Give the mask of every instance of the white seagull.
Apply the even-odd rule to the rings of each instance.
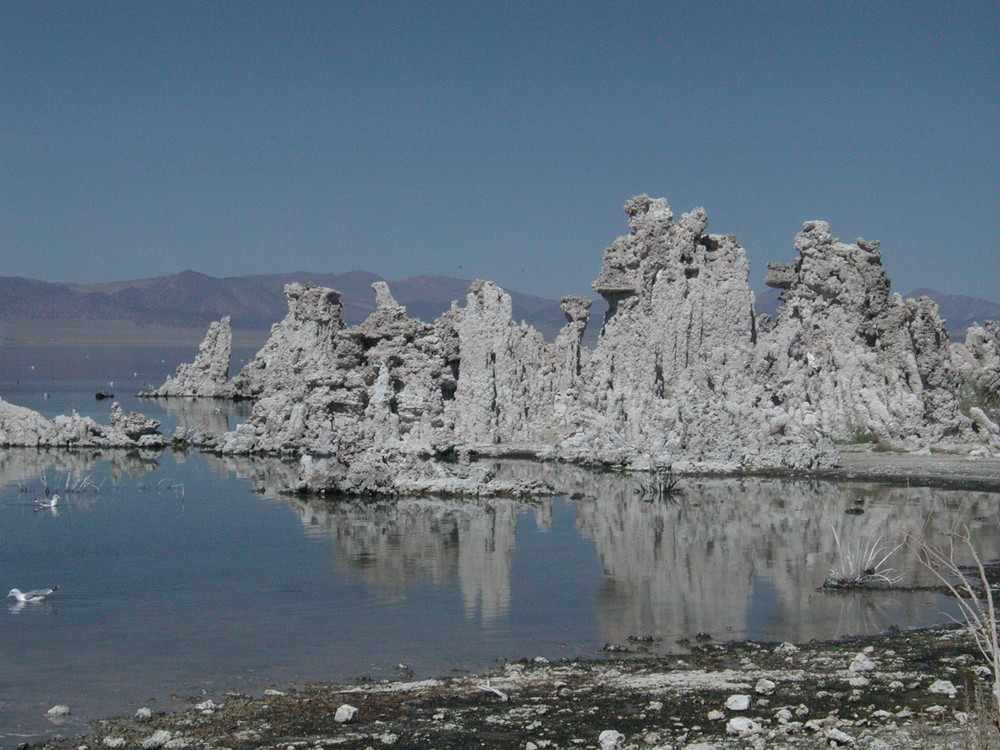
[[[14,597],[17,602],[40,603],[49,595],[59,588],[55,585],[54,588],[34,590],[23,592],[16,588],[11,589],[6,598]]]
[[[60,498],[58,494],[52,496],[51,500],[41,499],[37,499],[33,502],[39,509],[46,508],[55,509],[58,504]]]

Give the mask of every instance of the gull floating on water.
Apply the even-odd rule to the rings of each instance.
[[[11,589],[6,598],[14,597],[17,602],[23,602],[34,603],[41,602],[49,595],[59,588],[56,585],[54,588],[34,590],[23,592],[16,588]]]
[[[58,494],[54,494],[50,500],[42,499],[36,499],[34,502],[38,509],[48,508],[55,509],[58,504],[60,498]]]

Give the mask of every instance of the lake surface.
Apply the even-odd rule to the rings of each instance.
[[[541,477],[558,486],[563,494],[537,502],[404,499],[394,502],[332,502],[287,498],[277,492],[290,468],[278,461],[231,459],[189,453],[0,450],[0,588],[60,587],[43,605],[0,604],[0,748],[57,734],[76,735],[99,716],[174,705],[170,695],[197,696],[234,689],[251,693],[294,682],[393,678],[403,662],[419,677],[460,669],[487,669],[497,658],[598,656],[606,643],[628,644],[630,636],[653,636],[676,650],[675,640],[707,631],[717,639],[804,640],[943,622],[947,601],[927,593],[830,594],[816,590],[838,558],[834,529],[842,541],[883,539],[887,552],[909,531],[941,532],[963,512],[984,558],[1000,557],[995,517],[1000,494],[769,479],[684,480],[680,496],[646,502],[633,478],[550,465],[503,463],[499,471]],[[9,348],[0,350],[0,397],[51,416],[74,409],[106,423],[111,401],[94,401],[96,390],[111,390],[124,407],[163,421],[167,435],[175,425],[232,427],[246,416],[247,404],[134,399],[145,383],[156,385],[195,349],[63,350]],[[909,553],[900,549],[889,562],[912,584],[931,583]],[[74,713],[60,726],[46,719],[45,711],[56,703],[69,705]],[[63,496],[56,512],[32,507],[47,488]]]

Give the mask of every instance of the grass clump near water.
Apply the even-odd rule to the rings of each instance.
[[[901,581],[905,575],[886,565],[889,559],[904,543],[889,548],[881,536],[871,539],[861,536],[843,543],[835,527],[831,527],[837,547],[837,559],[830,566],[828,576],[823,584],[824,588],[844,589],[861,588],[891,588]]]

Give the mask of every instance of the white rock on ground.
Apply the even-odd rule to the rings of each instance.
[[[754,689],[757,694],[764,695],[772,695],[777,687],[775,682],[766,678],[761,678],[755,685]]]
[[[172,737],[172,733],[166,730],[156,730],[153,734],[146,738],[141,743],[141,747],[145,750],[156,750],[163,747]]]
[[[732,711],[745,711],[749,709],[751,700],[749,695],[741,694],[735,694],[728,697],[725,704],[726,708]]]
[[[342,704],[335,712],[334,720],[338,723],[350,723],[356,720],[358,713],[358,709],[350,704]]]
[[[933,682],[928,688],[928,693],[946,695],[953,698],[957,693],[957,688],[953,683],[947,680],[939,679]]]
[[[733,735],[742,736],[758,733],[761,729],[759,724],[751,719],[746,717],[733,717],[727,723],[726,733]]]

